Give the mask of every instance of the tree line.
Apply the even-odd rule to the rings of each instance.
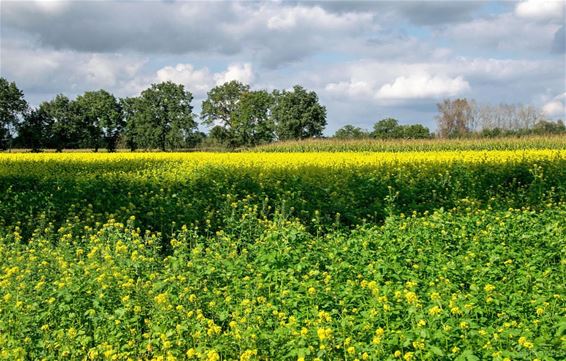
[[[436,118],[437,124],[438,136],[445,138],[452,138],[473,136],[486,137],[509,136],[536,134],[559,134],[566,133],[566,126],[562,120],[552,121],[545,118],[541,110],[531,105],[513,104],[502,103],[497,105],[479,104],[472,100],[464,98],[446,99],[437,104],[438,114]]]
[[[317,94],[298,85],[289,90],[251,90],[250,86],[237,81],[231,81],[215,87],[208,92],[198,115],[193,112],[193,94],[182,85],[171,82],[154,83],[137,97],[117,98],[106,90],[88,91],[72,99],[62,94],[33,108],[28,105],[22,91],[12,82],[0,77],[0,149],[23,148],[39,151],[45,148],[61,151],[65,149],[86,149],[114,151],[118,148],[175,150],[207,146],[227,148],[252,147],[278,140],[299,140],[314,137],[322,137],[326,123],[326,108],[320,104]],[[488,137],[512,135],[566,133],[566,127],[562,121],[553,122],[545,119],[538,108],[517,104],[479,105],[473,100],[460,98],[444,100],[437,104],[437,134],[421,124],[401,125],[396,119],[386,118],[375,123],[372,132],[349,124],[341,128],[333,136],[338,139],[412,139],[470,137]],[[199,130],[199,121],[210,129],[207,135]]]
[[[432,133],[430,129],[420,124],[400,125],[397,119],[389,118],[381,120],[374,124],[372,131],[351,125],[346,125],[336,131],[333,138],[342,139],[422,139],[438,137],[443,138],[492,137],[530,135],[561,134],[566,133],[566,126],[562,120],[552,121],[545,118],[541,110],[530,105],[513,104],[481,105],[472,100],[463,98],[446,99],[437,104],[438,113],[436,117],[437,127],[437,133]]]
[[[212,88],[203,102],[200,115],[193,114],[193,95],[180,84],[169,82],[153,84],[136,97],[118,98],[104,90],[88,91],[72,100],[61,93],[49,101],[43,101],[36,109],[29,106],[22,91],[12,82],[0,77],[0,148],[27,148],[35,152],[47,147],[55,150],[89,148],[98,151],[101,147],[114,152],[117,148],[170,150],[192,148],[204,142],[229,148],[250,147],[276,140],[298,140],[313,137],[320,137],[326,125],[326,108],[320,104],[317,94],[298,85],[289,90],[251,90],[250,86],[236,81],[231,81]],[[198,130],[199,117],[202,124],[211,127],[209,135]]]

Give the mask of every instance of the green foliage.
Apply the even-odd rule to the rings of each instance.
[[[566,239],[564,203],[536,212],[528,209],[503,211],[479,210],[468,204],[456,212],[439,211],[425,216],[392,217],[382,226],[364,226],[349,232],[333,231],[324,235],[311,235],[300,222],[280,215],[272,220],[263,218],[260,209],[242,203],[233,205],[225,230],[199,235],[196,226],[183,227],[174,236],[166,255],[160,245],[159,234],[142,231],[133,217],[125,225],[113,220],[90,228],[72,218],[59,229],[49,225],[39,227],[29,242],[23,242],[17,230],[0,232],[0,326],[2,330],[1,358],[8,359],[189,359],[214,360],[297,359],[442,360],[510,359],[517,360],[561,360],[564,298],[564,266],[561,261]]]
[[[466,196],[482,204],[501,208],[542,205],[548,197],[557,200],[566,200],[566,159],[549,150],[550,158],[527,158],[522,155],[511,161],[501,163],[477,153],[477,161],[454,160],[449,162],[422,161],[367,164],[330,162],[318,164],[307,161],[310,155],[303,155],[303,160],[288,166],[276,166],[277,162],[297,156],[283,154],[201,155],[195,154],[184,161],[176,157],[170,159],[143,155],[122,158],[121,153],[110,159],[83,159],[85,155],[71,155],[65,160],[12,161],[5,158],[0,161],[0,226],[19,222],[25,234],[31,232],[39,218],[45,217],[56,224],[67,218],[71,208],[83,213],[94,223],[112,217],[124,222],[130,215],[135,215],[145,227],[168,234],[179,225],[197,222],[204,223],[210,214],[220,215],[211,220],[217,229],[222,229],[222,213],[232,211],[224,208],[227,199],[241,199],[249,196],[255,205],[267,204],[272,209],[283,205],[295,215],[307,223],[318,211],[321,224],[328,226],[336,223],[336,215],[340,214],[340,223],[349,226],[365,222],[381,222],[393,209],[395,213],[432,210],[440,207],[451,208]],[[367,155],[350,154],[347,158],[353,160]],[[207,158],[221,157],[222,162],[208,162]],[[242,157],[242,162],[229,161],[235,156]],[[344,159],[321,155],[321,159]]]
[[[203,102],[201,116],[203,123],[210,126],[214,125],[210,133],[210,137],[219,143],[232,148],[244,146],[248,147],[269,142],[274,138],[273,122],[270,116],[273,97],[266,90],[251,91],[249,86],[236,81],[231,81],[218,86],[209,91],[207,99]]]
[[[128,138],[132,138],[130,142],[130,147],[134,146],[148,149],[155,148],[163,150],[183,148],[194,145],[195,135],[197,124],[193,117],[191,104],[193,97],[191,93],[185,90],[183,85],[170,82],[163,82],[152,86],[142,92],[139,98],[127,101],[126,110],[128,118],[132,123],[127,128]]]
[[[372,133],[373,138],[382,139],[402,138],[402,134],[400,130],[399,124],[397,120],[393,118],[387,118],[377,122],[374,126],[374,129]]]
[[[12,130],[18,125],[19,119],[27,109],[28,105],[24,98],[23,92],[17,88],[15,82],[9,82],[4,78],[0,76],[0,149],[6,149],[11,141],[13,135]]]
[[[232,128],[233,118],[238,108],[239,101],[242,94],[250,91],[249,85],[246,85],[234,80],[215,87],[208,92],[208,97],[202,104],[201,118],[204,125],[220,125],[226,129]]]
[[[426,127],[420,124],[413,124],[409,125],[405,125],[401,126],[402,128],[403,138],[406,139],[426,139],[431,138],[431,134],[429,129]]]
[[[20,145],[26,148],[30,148],[32,152],[39,152],[43,147],[47,146],[46,140],[48,139],[51,124],[49,116],[41,109],[33,109],[24,115],[22,122],[18,126],[18,138]]]
[[[388,118],[379,121],[374,126],[374,131],[370,134],[377,139],[426,139],[431,137],[429,129],[420,124],[404,125],[400,125],[396,119]]]
[[[50,119],[46,122],[49,124],[48,131],[49,138],[48,143],[50,147],[54,148],[59,152],[66,148],[80,148],[82,141],[86,136],[84,128],[75,103],[65,96],[59,93],[52,101],[40,103],[39,111]]]
[[[231,131],[236,145],[241,146],[254,146],[272,141],[274,137],[274,125],[271,116],[271,108],[273,104],[273,96],[264,90],[248,92],[241,94],[239,102],[233,118],[233,125]]]
[[[96,152],[102,145],[109,151],[115,151],[117,146],[118,139],[124,126],[122,111],[119,101],[111,94],[103,90],[86,92],[75,100],[78,113],[82,123],[86,130],[87,137],[84,141],[83,146],[92,147]]]
[[[535,124],[533,131],[536,134],[566,134],[566,126],[562,120],[559,120],[555,122],[542,120]]]
[[[275,102],[272,112],[273,119],[275,124],[276,135],[279,140],[283,140],[302,139],[314,137],[320,137],[326,125],[326,107],[319,104],[318,97],[314,91],[308,91],[299,85],[295,85],[291,91],[284,90],[274,92]]]
[[[140,137],[139,130],[137,125],[141,118],[137,113],[139,98],[133,97],[119,99],[120,104],[123,114],[125,126],[124,125],[123,136],[126,146],[129,150],[134,151],[139,148],[138,142]]]
[[[365,139],[370,137],[370,136],[369,132],[361,128],[353,126],[354,125],[346,125],[341,128],[337,130],[334,136],[334,138],[339,139]]]

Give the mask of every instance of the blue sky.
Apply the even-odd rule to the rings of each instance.
[[[346,124],[369,128],[381,118],[394,117],[404,124],[421,123],[434,128],[435,104],[444,98],[467,97],[481,103],[521,103],[537,106],[550,119],[566,118],[565,4],[563,0],[489,1],[334,1],[328,2],[272,1],[268,2],[122,1],[1,1],[0,75],[17,83],[34,106],[60,93],[73,97],[85,91],[104,88],[119,96],[135,96],[152,83],[169,80],[183,84],[195,95],[194,107],[197,113],[208,89],[229,80],[241,80],[256,89],[291,88],[295,83],[316,91],[328,111],[327,135]]]

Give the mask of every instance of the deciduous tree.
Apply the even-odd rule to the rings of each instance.
[[[313,91],[308,91],[299,85],[295,85],[291,91],[274,91],[275,101],[272,113],[276,131],[276,135],[279,140],[302,139],[321,136],[326,124],[326,108],[320,104],[317,94]]]
[[[17,88],[15,82],[10,82],[4,78],[0,78],[0,149],[6,149],[8,148],[14,134],[12,134],[16,127],[21,117],[28,107],[28,105],[21,90]]]

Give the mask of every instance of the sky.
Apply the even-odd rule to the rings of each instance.
[[[369,129],[380,119],[393,116],[402,124],[420,123],[435,129],[436,103],[445,98],[467,97],[481,104],[518,103],[539,107],[549,119],[566,119],[566,1],[527,0],[523,1],[272,1],[257,2],[215,1],[57,1],[49,0],[27,1],[0,0],[0,76],[16,83],[33,107],[61,92],[72,98],[88,90],[105,89],[120,97],[135,96],[153,83],[171,81],[182,84],[194,95],[193,105],[197,113],[209,89],[226,81],[237,80],[251,85],[252,89],[290,89],[295,83],[315,91],[327,109],[327,135],[347,124]]]

